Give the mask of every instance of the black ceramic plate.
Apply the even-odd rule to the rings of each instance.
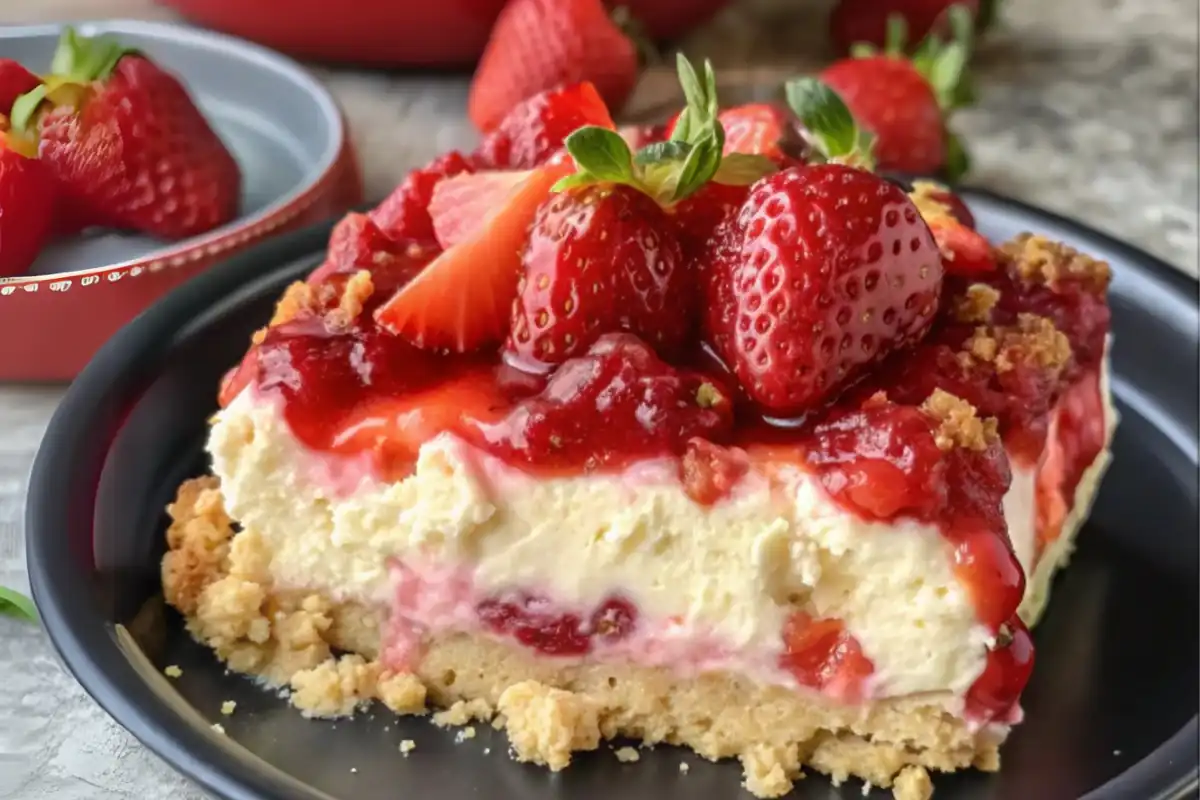
[[[525,800],[655,800],[736,798],[740,772],[735,764],[709,764],[682,750],[662,746],[633,765],[620,764],[607,750],[580,756],[576,765],[558,776],[510,761],[503,737],[489,729],[462,745],[421,718],[398,720],[385,711],[335,723],[305,721],[278,698],[223,670],[208,651],[190,641],[159,597],[158,572],[166,504],[180,480],[203,470],[201,443],[219,377],[238,357],[286,284],[314,266],[329,229],[324,226],[279,239],[190,282],[119,333],[75,382],[50,425],[32,475],[27,521],[29,565],[34,593],[47,629],[68,667],[103,707],[151,749],[210,789],[227,798],[356,798],[521,798]],[[1115,441],[1115,459],[1073,564],[1057,584],[1048,615],[1037,632],[1038,666],[1025,698],[1027,721],[1012,733],[1000,775],[962,774],[938,780],[938,800],[1172,799],[1193,793],[1197,780],[1198,630],[1197,442],[1198,285],[1145,254],[1062,219],[993,197],[971,194],[972,205],[988,235],[1005,238],[1023,229],[1044,231],[1113,263],[1114,388],[1123,419]],[[800,782],[795,798],[861,798],[860,784],[835,789],[821,777]],[[399,757],[397,744],[408,737],[419,744],[410,759]],[[182,678],[169,682],[161,672],[170,663],[183,667]],[[222,701],[237,700],[236,715],[220,717]],[[209,730],[219,720],[228,737]]]

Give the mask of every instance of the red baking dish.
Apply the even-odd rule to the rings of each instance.
[[[112,21],[76,25],[83,35],[109,33],[149,55],[180,78],[240,164],[243,181],[240,217],[229,224],[185,241],[166,242],[108,231],[93,232],[54,243],[41,254],[27,275],[0,279],[0,380],[63,380],[73,378],[101,344],[163,294],[213,264],[270,235],[339,214],[362,200],[362,183],[340,111],[325,89],[294,62],[260,47],[225,36],[173,25]],[[0,51],[36,70],[45,70],[61,31],[58,26],[0,28]]]
[[[482,52],[493,23],[506,0],[354,0],[336,5],[325,0],[160,0],[196,22],[271,46],[299,57],[382,66],[460,67],[472,65]],[[654,39],[673,39],[711,16],[729,0],[627,0],[616,4],[626,5]]]

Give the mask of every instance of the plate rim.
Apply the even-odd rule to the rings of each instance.
[[[47,530],[66,530],[70,512],[60,501],[60,476],[82,460],[79,451],[91,452],[93,459],[106,449],[88,441],[91,419],[103,413],[118,414],[120,409],[97,406],[95,387],[115,384],[114,377],[138,370],[151,371],[168,352],[171,335],[179,330],[178,318],[196,316],[197,297],[214,300],[270,279],[274,272],[246,270],[247,264],[288,264],[317,255],[334,224],[331,220],[267,240],[231,258],[162,298],[105,344],[70,387],[48,425],[31,470],[25,515],[26,557],[31,590],[48,637],[66,668],[105,712],[175,770],[220,796],[232,800],[301,798],[331,800],[327,794],[299,780],[241,747],[234,751],[220,736],[190,723],[156,694],[128,660],[103,664],[92,655],[103,647],[119,647],[115,626],[86,605],[64,602],[64,595],[81,596],[88,590],[85,573],[75,559],[61,559],[51,548]],[[1080,799],[1101,800],[1138,796],[1154,800],[1177,800],[1200,787],[1200,763],[1194,746],[1200,735],[1199,713],[1145,757]],[[967,189],[962,192],[968,201],[1048,221],[1145,267],[1148,273],[1185,297],[1196,297],[1200,281],[1148,252],[1067,217],[985,190]],[[1169,785],[1151,783],[1153,776],[1162,776],[1165,763],[1172,766]]]
[[[330,91],[297,61],[283,54],[244,39],[187,24],[124,18],[92,19],[73,21],[5,26],[0,26],[0,41],[58,35],[69,25],[84,34],[127,33],[147,36],[166,43],[181,43],[199,47],[217,54],[232,53],[299,86],[318,108],[327,128],[332,134],[328,147],[311,166],[303,182],[253,214],[240,216],[228,223],[201,234],[175,242],[169,242],[142,255],[102,266],[49,274],[0,277],[0,285],[24,285],[55,282],[63,279],[105,274],[112,271],[154,264],[214,257],[294,218],[319,199],[334,173],[340,168],[343,151],[350,141],[344,115]]]

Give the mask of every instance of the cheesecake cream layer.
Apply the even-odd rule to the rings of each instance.
[[[283,589],[319,590],[339,601],[391,610],[402,597],[403,613],[418,631],[472,631],[479,625],[473,609],[481,599],[514,590],[535,591],[568,608],[591,609],[615,594],[633,600],[641,616],[637,636],[622,647],[595,655],[700,673],[725,669],[768,683],[794,686],[794,678],[779,668],[784,622],[798,608],[817,618],[840,618],[874,665],[867,696],[884,698],[932,691],[962,695],[983,669],[990,634],[978,621],[968,593],[954,575],[949,548],[938,529],[910,521],[868,523],[834,504],[812,478],[792,465],[757,464],[726,499],[708,508],[694,503],[680,486],[671,460],[643,462],[623,473],[549,479],[532,477],[447,434],[423,445],[413,474],[399,483],[378,482],[363,462],[311,452],[294,438],[276,403],[248,389],[216,417],[208,444],[229,514],[266,544],[272,582]],[[1036,468],[1016,466],[1004,506],[1015,553],[1029,577],[1022,617],[1036,620],[1055,569],[1064,562],[1108,460],[1107,446],[1084,475],[1060,537],[1038,555]],[[1106,366],[1100,378],[1108,433],[1115,422]],[[404,658],[403,626],[393,626],[392,653]]]
[[[888,697],[944,690],[961,697],[983,670],[990,633],[979,623],[969,593],[953,573],[950,548],[937,528],[908,521],[886,524],[861,520],[833,503],[811,477],[788,465],[756,465],[728,498],[708,508],[694,503],[680,487],[673,462],[639,464],[625,473],[549,479],[531,477],[450,436],[442,435],[422,446],[414,473],[401,482],[381,483],[363,469],[350,481],[351,466],[308,451],[293,437],[276,404],[247,390],[216,417],[208,444],[229,515],[263,540],[271,556],[269,570],[276,587],[325,591],[338,600],[391,609],[396,599],[397,561],[405,577],[433,586],[439,573],[458,576],[454,595],[414,604],[416,623],[431,631],[470,628],[472,605],[483,597],[516,589],[535,591],[569,607],[592,608],[614,593],[632,600],[651,639],[623,655],[634,658],[668,649],[676,669],[726,669],[773,684],[794,685],[794,679],[778,667],[785,619],[796,610],[842,621],[874,665],[867,696]],[[704,643],[695,662],[686,663],[687,642]]]

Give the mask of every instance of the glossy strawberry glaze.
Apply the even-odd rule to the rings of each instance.
[[[898,354],[829,407],[796,421],[766,420],[742,405],[737,411],[725,373],[710,357],[690,359],[687,367],[668,365],[630,334],[605,337],[584,357],[567,363],[548,377],[534,377],[505,366],[495,355],[453,356],[420,350],[376,327],[371,312],[389,293],[378,292],[351,328],[332,330],[318,317],[302,318],[271,329],[228,379],[221,395],[228,400],[252,383],[260,394],[278,397],[293,434],[311,450],[342,456],[369,456],[378,477],[392,481],[411,473],[421,443],[447,431],[520,470],[549,477],[618,470],[648,458],[677,456],[681,482],[697,502],[718,503],[755,460],[783,460],[809,470],[839,505],[868,520],[911,518],[939,527],[953,548],[956,572],[972,594],[980,621],[996,635],[984,671],[966,696],[966,716],[977,721],[1011,721],[1034,660],[1030,635],[1015,613],[1024,592],[1024,576],[1007,538],[1001,503],[1011,477],[1005,447],[1019,459],[1041,450],[1064,389],[1072,387],[1056,418],[1064,467],[1057,472],[1061,497],[1104,444],[1097,377],[1107,326],[1107,307],[1088,298],[1031,288],[1000,274],[1004,300],[995,320],[1033,309],[1059,321],[1079,357],[1057,378],[1015,370],[1005,375],[964,373],[952,356],[969,331],[943,311],[933,332],[912,350]],[[475,623],[550,656],[578,656],[619,643],[639,627],[637,608],[620,596],[588,609],[559,608],[546,598],[529,593],[486,598],[474,606]],[[796,617],[786,626],[781,664],[802,684],[855,700],[873,667],[839,621]],[[934,437],[937,421],[917,406],[935,388],[947,389],[999,419],[1004,445],[994,442],[984,450],[939,449]],[[948,284],[944,304],[948,309],[965,287]]]

